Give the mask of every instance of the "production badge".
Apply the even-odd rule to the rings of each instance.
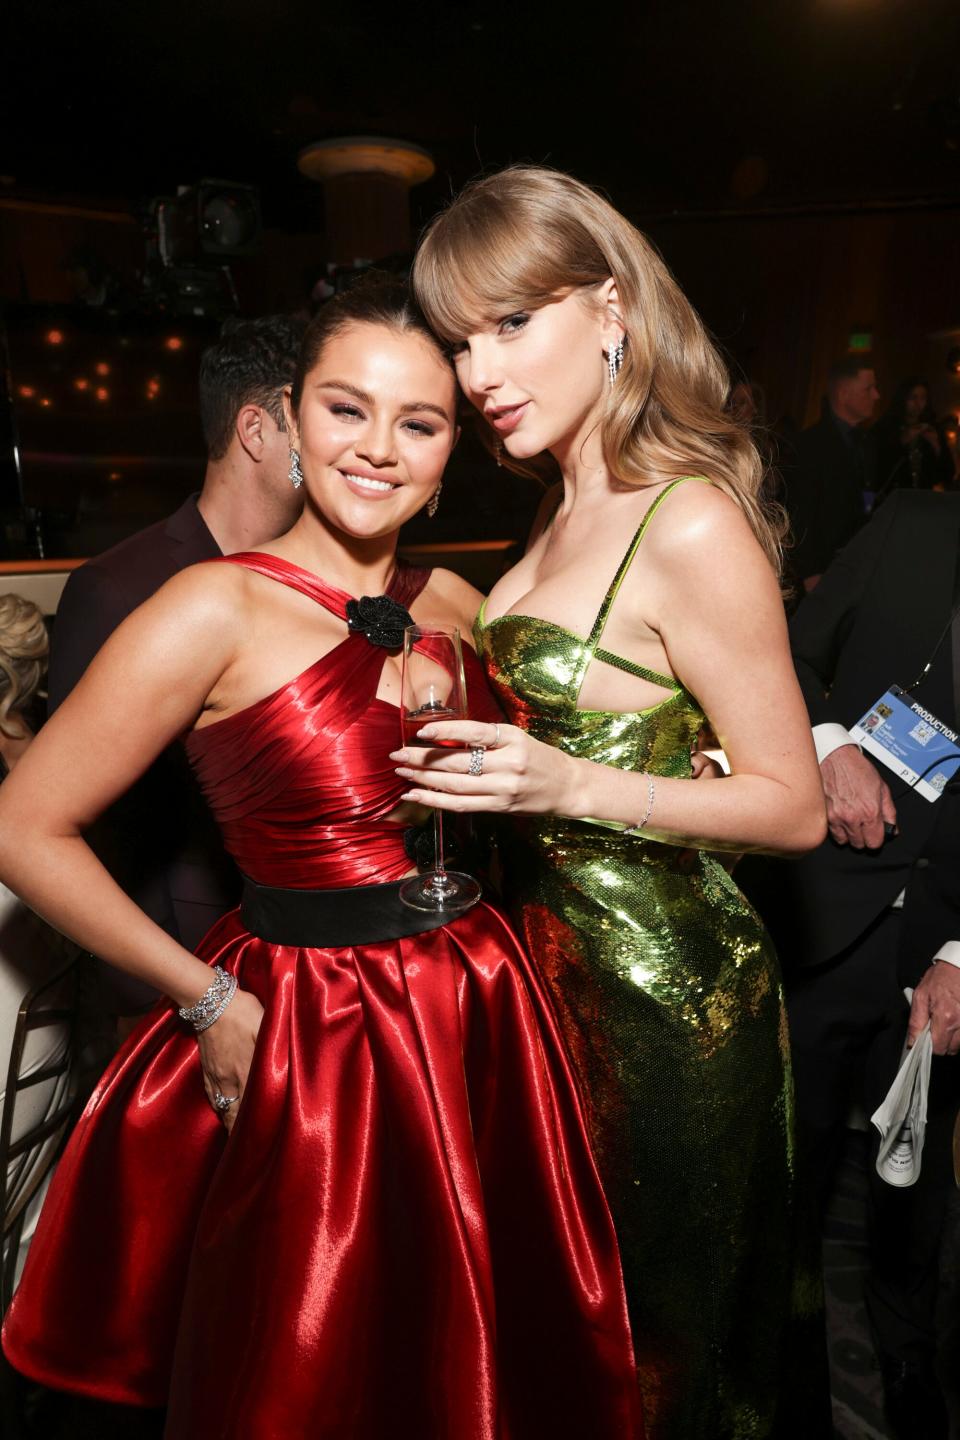
[[[898,686],[894,685],[870,707],[850,731],[853,740],[929,802],[937,801],[960,765],[960,740],[957,733]]]

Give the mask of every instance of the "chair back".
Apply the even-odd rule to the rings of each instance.
[[[78,950],[23,995],[14,1023],[0,1116],[0,1211],[2,1250],[0,1265],[0,1315],[8,1308],[18,1276],[18,1260],[24,1226],[32,1205],[49,1178],[76,1113],[77,1105],[76,1067],[74,1063],[78,988],[85,956]]]

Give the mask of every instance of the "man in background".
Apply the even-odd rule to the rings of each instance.
[[[786,500],[794,541],[789,561],[795,578],[808,591],[814,587],[838,550],[850,540],[868,516],[876,486],[876,458],[874,437],[863,428],[872,418],[879,398],[874,369],[865,357],[848,357],[831,366],[821,419],[798,436],[792,462],[785,468]]]
[[[808,1186],[822,1208],[829,1193],[853,1101],[871,1115],[895,1077],[910,1015],[911,1039],[930,1021],[934,1051],[926,1138],[918,1180],[906,1189],[885,1184],[870,1163],[870,1268],[864,1292],[880,1362],[891,1432],[898,1437],[947,1440],[948,1424],[936,1360],[945,1336],[938,1323],[940,1241],[954,1184],[951,1140],[960,1098],[960,664],[960,496],[898,490],[844,549],[791,619],[791,646],[809,712],[826,794],[829,837],[816,851],[793,862],[748,857],[736,875],[770,929],[785,969],[800,1147]],[[900,765],[907,754],[917,779],[912,783],[881,758],[887,753]],[[890,750],[882,744],[887,722],[904,710]],[[939,733],[946,753],[928,749]],[[903,992],[913,989],[912,1015]]]
[[[61,705],[113,630],[175,574],[189,565],[266,543],[291,528],[303,504],[289,477],[289,453],[282,404],[283,391],[292,381],[303,323],[281,316],[228,322],[220,338],[205,350],[200,365],[199,408],[208,457],[202,488],[166,520],[139,532],[76,570],[66,584],[56,616],[49,674],[50,713]],[[178,744],[163,753],[135,787],[100,819],[90,839],[115,878],[157,923],[192,950],[213,923],[236,902],[240,884]],[[138,981],[110,974],[107,1004],[122,1015],[150,1004],[154,994]]]

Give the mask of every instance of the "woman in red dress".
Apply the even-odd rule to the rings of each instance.
[[[3,1338],[14,1367],[49,1386],[128,1405],[168,1405],[169,1440],[380,1440],[387,1435],[429,1440],[623,1440],[642,1431],[618,1254],[566,1060],[536,978],[501,915],[484,902],[448,923],[398,903],[398,881],[411,870],[403,839],[411,818],[389,756],[398,741],[399,629],[409,618],[470,627],[478,595],[454,574],[403,569],[394,557],[400,525],[436,495],[456,435],[454,374],[401,287],[384,281],[359,287],[327,306],[308,332],[290,402],[291,480],[307,487],[303,518],[272,546],[183,571],[121,626],[0,792],[0,877],[76,941],[169,995],[131,1038],[100,1082],[62,1159]],[[82,839],[82,830],[179,734],[246,883],[242,906],[219,921],[192,957],[119,891]],[[362,624],[351,596],[379,596],[387,633]],[[476,657],[466,654],[474,714],[488,705]]]

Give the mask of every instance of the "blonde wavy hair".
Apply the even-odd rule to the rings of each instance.
[[[654,484],[691,474],[703,475],[737,502],[778,576],[782,566],[783,511],[764,495],[764,464],[748,430],[725,410],[730,386],[728,371],[702,322],[650,242],[603,197],[569,175],[548,168],[519,165],[471,182],[425,230],[413,265],[412,280],[419,303],[436,333],[449,344],[514,311],[541,307],[569,289],[586,291],[614,278],[626,337],[622,369],[606,396],[600,423],[604,460],[612,476],[625,483]],[[527,475],[531,466],[512,462],[506,453],[502,462]],[[493,431],[481,421],[484,437],[492,447]]]
[[[18,728],[13,718],[29,704],[38,690],[45,673],[49,649],[49,639],[43,616],[37,606],[17,595],[11,593],[0,596],[0,732],[11,738],[21,738],[24,732],[22,723]]]

